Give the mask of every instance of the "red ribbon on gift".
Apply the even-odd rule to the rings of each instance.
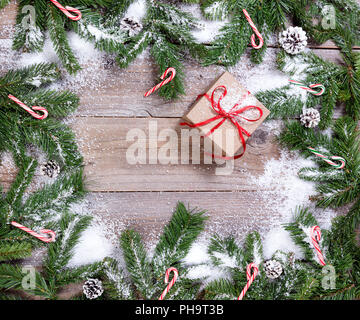
[[[199,127],[206,125],[215,121],[221,119],[205,136],[209,136],[221,126],[226,120],[230,120],[233,125],[237,128],[240,139],[242,143],[243,148],[243,152],[241,154],[230,157],[220,157],[223,159],[228,160],[233,159],[237,159],[241,157],[245,154],[246,148],[246,144],[244,134],[249,137],[252,135],[242,127],[241,127],[236,118],[239,117],[247,121],[251,122],[255,122],[260,120],[263,116],[263,112],[261,108],[256,106],[246,106],[240,109],[236,109],[239,105],[242,102],[240,101],[233,106],[229,112],[227,112],[222,108],[220,103],[222,99],[226,96],[227,90],[225,86],[217,86],[213,91],[210,98],[208,94],[199,95],[198,99],[203,96],[205,96],[211,104],[212,109],[217,113],[217,115],[205,121],[194,124],[190,124],[185,122],[179,124],[183,126],[188,126],[192,128]],[[239,115],[250,109],[258,109],[260,116],[256,119],[249,119]],[[216,103],[215,99],[215,92],[219,89],[223,89],[223,92]],[[218,157],[213,154],[212,155],[213,158]]]

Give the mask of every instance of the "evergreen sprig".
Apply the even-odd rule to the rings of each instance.
[[[57,233],[56,241],[48,245],[48,253],[43,264],[43,269],[41,272],[34,270],[35,279],[33,288],[31,279],[26,279],[26,271],[21,266],[6,263],[0,264],[0,290],[6,290],[12,289],[24,291],[32,295],[39,296],[44,298],[53,300],[58,299],[59,290],[66,285],[72,283],[80,282],[95,274],[97,274],[102,267],[101,262],[69,269],[67,266],[74,252],[74,248],[78,242],[81,234],[90,224],[91,218],[87,216],[79,216],[68,213],[64,213],[59,222],[59,229]]]
[[[324,60],[311,52],[302,53],[295,56],[291,56],[283,51],[280,51],[277,57],[278,66],[280,70],[286,73],[290,79],[296,80],[302,82],[306,85],[317,83],[321,83],[326,89],[325,93],[321,96],[315,96],[289,83],[289,84],[281,88],[259,92],[256,96],[263,103],[269,106],[271,113],[269,119],[283,119],[298,118],[304,109],[309,108],[314,108],[319,109],[321,120],[319,124],[319,129],[324,129],[330,126],[336,109],[337,105],[344,100],[342,91],[348,83],[344,83],[344,72],[345,68],[334,63]]]
[[[97,0],[93,1],[77,0],[67,1],[66,5],[79,9],[83,15],[81,21],[72,21],[61,12],[51,1],[43,0],[26,0],[18,3],[15,31],[13,42],[13,49],[27,51],[38,51],[43,49],[47,33],[60,60],[69,73],[75,74],[80,69],[80,65],[69,43],[67,31],[72,30],[76,32],[81,36],[92,42],[99,48],[113,48],[124,39],[121,32],[116,30],[114,26],[102,29],[99,27],[103,24],[104,18],[100,11],[104,8],[118,1],[108,0]],[[0,1],[0,9],[8,4],[11,1]]]
[[[306,157],[313,157],[314,161],[319,165],[315,167],[304,168],[300,170],[299,175],[303,179],[317,182],[316,189],[319,194],[312,199],[317,200],[317,205],[324,207],[338,207],[355,202],[354,206],[357,208],[359,199],[359,175],[360,157],[359,150],[360,144],[356,121],[348,117],[342,117],[336,121],[332,127],[333,131],[333,135],[329,137],[327,133],[314,132],[305,128],[296,122],[289,123],[284,131],[279,138],[281,143],[291,149],[298,150]],[[322,160],[313,156],[313,154],[307,148],[312,147],[329,156],[336,155],[342,157],[346,160],[346,165],[344,169],[340,170],[335,169]]]
[[[318,223],[308,209],[299,207],[295,213],[293,222],[286,224],[285,228],[303,256],[299,256],[299,252],[286,252],[276,251],[270,259],[279,262],[282,267],[282,274],[277,279],[268,279],[264,267],[264,258],[261,252],[261,241],[258,233],[252,233],[248,235],[243,245],[238,244],[233,237],[223,239],[216,235],[212,240],[208,250],[214,267],[220,268],[221,272],[229,276],[212,281],[205,288],[205,299],[236,299],[246,284],[246,267],[248,263],[255,262],[259,268],[259,272],[246,294],[244,300],[293,300],[322,299],[355,299],[359,297],[359,268],[358,264],[359,248],[354,230],[348,228],[347,217],[340,217],[335,219],[330,230],[322,230],[322,239],[319,244],[325,256],[328,267],[323,267],[319,264],[317,256],[310,239],[310,228]],[[335,271],[333,284],[327,277],[328,272],[333,267]]]
[[[141,53],[150,46],[150,52],[159,68],[159,76],[169,67],[176,68],[176,76],[171,82],[159,90],[159,95],[169,99],[175,98],[184,93],[184,87],[183,83],[184,79],[183,66],[181,62],[187,52],[197,57],[204,53],[204,47],[196,42],[191,33],[192,29],[198,26],[194,17],[190,14],[182,11],[175,6],[158,1],[149,0],[146,4],[146,14],[142,21],[143,27],[139,34],[131,37],[126,41],[118,56],[117,61],[120,67],[125,68]]]
[[[220,30],[220,34],[215,39],[211,45],[208,55],[204,61],[205,65],[216,64],[220,64],[226,66],[231,66],[236,64],[244,53],[250,42],[250,37],[253,32],[246,20],[242,10],[246,9],[263,37],[267,40],[272,33],[276,33],[284,29],[289,16],[295,24],[305,29],[312,40],[319,43],[322,43],[330,39],[335,41],[341,33],[347,32],[354,40],[355,44],[358,44],[360,40],[360,20],[359,15],[360,11],[360,7],[356,1],[343,1],[323,0],[319,1],[307,0],[299,0],[297,1],[285,0],[274,1],[270,0],[263,0],[260,5],[258,1],[248,0],[244,1],[226,0],[221,1],[213,0],[207,0],[202,2],[201,6],[204,16],[209,19],[216,19],[223,20],[227,18],[231,20]],[[329,11],[323,8],[329,8],[335,12],[335,29],[327,26],[322,20],[326,21]],[[266,45],[260,50],[252,50],[252,60],[257,63],[262,62],[263,55],[266,50]],[[314,21],[320,21],[316,25]]]
[[[56,64],[39,64],[17,70],[12,70],[0,78],[0,120],[2,124],[0,131],[0,149],[2,153],[7,152],[11,154],[18,171],[8,189],[1,189],[2,195],[0,202],[0,242],[1,260],[13,260],[30,255],[32,246],[39,245],[40,241],[9,224],[13,220],[36,230],[42,228],[57,228],[55,223],[61,213],[67,210],[72,203],[81,199],[85,192],[83,182],[82,157],[77,148],[74,135],[70,129],[59,120],[77,109],[79,98],[69,91],[59,92],[46,89],[46,85],[60,78]],[[29,151],[30,147],[42,151],[48,160],[56,160],[61,167],[61,172],[58,178],[52,183],[48,183],[32,192],[28,189],[34,179],[38,165],[38,161]],[[40,120],[34,119],[24,110],[7,97],[10,93],[29,106],[36,105],[46,107],[49,113],[48,119]]]
[[[126,269],[119,267],[118,263],[112,259],[105,259],[105,267],[102,272],[105,285],[109,292],[107,297],[110,299],[129,299],[133,298],[148,299],[158,299],[165,288],[164,278],[166,270],[171,267],[176,267],[179,272],[179,277],[177,281],[166,297],[166,299],[194,299],[197,295],[200,284],[186,277],[187,269],[181,262],[204,227],[205,218],[202,212],[187,209],[183,203],[178,203],[174,213],[169,223],[165,228],[155,249],[153,257],[150,258],[141,239],[140,234],[133,230],[127,230],[122,233],[121,238],[121,247],[123,251]],[[126,277],[127,272],[131,278]]]

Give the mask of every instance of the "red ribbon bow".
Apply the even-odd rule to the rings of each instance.
[[[215,121],[222,118],[205,136],[209,136],[220,127],[226,120],[230,120],[234,126],[236,126],[243,147],[243,151],[241,154],[231,157],[220,157],[223,159],[228,160],[233,159],[237,159],[241,157],[245,154],[246,148],[246,144],[244,134],[249,137],[252,135],[242,127],[241,127],[236,118],[239,117],[247,121],[251,122],[255,122],[260,120],[263,116],[263,112],[261,108],[256,106],[246,106],[240,109],[236,109],[242,101],[240,101],[237,103],[227,112],[222,108],[220,103],[222,99],[226,96],[227,90],[225,86],[219,86],[214,89],[212,93],[211,98],[206,93],[198,97],[198,99],[203,96],[205,96],[211,104],[212,109],[217,113],[217,115],[205,121],[194,124],[185,123],[180,123],[180,125],[187,126],[192,128],[199,127],[206,125]],[[259,117],[255,119],[249,119],[239,115],[250,109],[257,109],[259,112]],[[214,97],[215,93],[218,89],[223,89],[223,92],[219,98],[217,102],[216,102]],[[214,158],[216,157],[213,153],[212,156]]]

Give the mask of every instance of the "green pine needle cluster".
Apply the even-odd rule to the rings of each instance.
[[[81,199],[85,193],[83,178],[83,160],[76,144],[74,135],[70,128],[61,122],[61,119],[75,111],[79,103],[79,97],[68,91],[59,92],[47,89],[46,85],[59,79],[59,70],[55,64],[39,64],[14,71],[10,71],[0,78],[0,120],[2,124],[0,131],[0,149],[2,156],[6,154],[11,156],[17,169],[9,187],[1,189],[0,210],[0,294],[6,294],[9,289],[24,290],[33,295],[39,295],[48,299],[55,299],[59,287],[78,280],[91,271],[94,266],[71,270],[66,267],[81,233],[89,224],[91,218],[84,216],[79,217],[68,212],[70,205]],[[48,255],[43,264],[44,273],[36,273],[35,287],[26,290],[22,282],[26,274],[16,262],[20,259],[31,256],[32,249],[44,243],[17,228],[11,226],[10,221],[15,221],[33,230],[50,229],[56,233],[56,242],[48,244]],[[31,149],[40,152],[49,160],[55,160],[60,167],[60,174],[40,187],[33,184],[39,164]],[[30,114],[7,97],[10,93],[29,106],[42,106],[48,110],[49,116],[43,120],[34,119]]]
[[[189,251],[191,246],[204,228],[204,222],[206,219],[202,212],[187,209],[183,203],[178,204],[169,223],[165,228],[154,250],[152,257],[149,256],[139,233],[133,230],[125,230],[121,236],[120,242],[123,253],[126,269],[121,268],[115,260],[108,258],[105,259],[102,274],[104,280],[105,288],[104,299],[158,299],[167,285],[164,281],[166,270],[171,267],[177,268],[179,272],[179,277],[171,291],[167,294],[165,299],[182,299],[191,300],[196,298],[200,285],[201,284],[186,277],[187,269],[180,261],[185,257]],[[171,273],[170,280],[173,276]]]
[[[231,277],[217,279],[209,283],[205,289],[205,299],[237,299],[247,282],[246,273],[247,264],[254,262],[259,266],[259,273],[245,295],[244,300],[282,300],[335,299],[359,299],[360,291],[358,259],[360,251],[356,239],[354,229],[344,233],[344,228],[347,224],[346,218],[341,217],[334,220],[331,230],[323,230],[320,245],[324,254],[328,267],[321,267],[309,237],[309,231],[312,226],[317,225],[315,218],[308,210],[299,208],[295,214],[293,222],[283,226],[302,253],[302,257],[296,257],[294,252],[285,252],[277,251],[267,260],[274,260],[280,263],[282,267],[282,274],[277,279],[269,279],[266,275],[261,240],[258,233],[250,233],[243,244],[238,244],[234,238],[221,238],[215,235],[211,240],[208,250],[213,265]],[[330,270],[334,270],[334,277],[332,281],[329,277]]]
[[[246,9],[265,40],[264,46],[259,50],[252,50],[251,57],[254,62],[260,63],[267,48],[266,44],[271,36],[284,29],[290,16],[294,24],[303,27],[314,42],[322,43],[329,39],[334,41],[343,50],[348,68],[351,64],[351,69],[344,69],[342,75],[346,80],[346,90],[340,92],[341,96],[351,101],[348,105],[350,109],[353,102],[360,102],[359,81],[359,58],[351,54],[351,46],[360,44],[360,7],[356,1],[322,0],[318,1],[310,0],[280,0],[276,1],[268,0],[257,1],[251,0],[238,1],[234,0],[187,0],[181,2],[190,3],[198,3],[205,18],[211,20],[220,20],[229,19],[212,43],[205,45],[196,42],[191,31],[200,26],[192,15],[180,9],[177,5],[163,1],[146,0],[146,12],[141,22],[141,30],[134,35],[120,25],[125,15],[129,6],[136,0],[102,0],[90,1],[78,0],[67,2],[67,5],[77,8],[82,12],[82,20],[72,21],[48,0],[27,0],[19,2],[13,46],[15,50],[34,51],[42,50],[47,36],[51,39],[54,49],[65,68],[71,73],[76,73],[80,68],[79,62],[69,44],[67,31],[73,31],[83,38],[95,44],[95,47],[117,57],[116,59],[120,67],[125,68],[149,46],[151,55],[158,66],[159,77],[169,67],[175,67],[177,74],[173,81],[159,90],[159,94],[167,99],[173,99],[184,93],[184,68],[182,62],[189,54],[205,65],[217,64],[231,66],[236,64],[249,46],[253,31],[246,19],[242,10]],[[327,28],[326,23],[328,8],[332,9],[337,21],[334,28]],[[338,95],[336,89],[330,86],[329,90],[334,92],[326,103],[330,105]],[[4,0],[0,2],[0,9],[6,6],[10,1]],[[323,111],[330,117],[331,108]],[[357,78],[352,77],[357,69]],[[31,13],[35,13],[35,17],[30,19]],[[295,105],[300,102],[295,100]],[[352,112],[358,113],[357,109]]]
[[[205,60],[205,65],[216,64],[220,64],[226,66],[231,66],[236,64],[245,52],[250,42],[250,38],[253,32],[244,16],[243,9],[246,9],[260,32],[266,41],[272,33],[276,33],[284,29],[288,18],[291,17],[295,25],[302,27],[308,34],[312,40],[318,43],[322,43],[330,39],[335,41],[340,32],[348,32],[358,45],[360,41],[360,7],[356,1],[343,1],[323,0],[319,1],[307,0],[299,0],[297,1],[285,0],[274,1],[270,0],[257,1],[251,0],[240,1],[232,0],[206,0],[201,2],[202,11],[205,17],[209,19],[220,20],[227,18],[230,20],[220,31],[220,33],[211,45],[207,56]],[[256,63],[262,62],[263,55],[266,50],[266,45],[260,50],[252,50],[252,60]],[[328,28],[326,24],[327,15],[329,12],[328,7],[333,10],[336,17],[335,28]],[[318,20],[318,24],[313,22]]]
[[[62,13],[51,1],[43,0],[26,0],[18,3],[15,31],[13,42],[13,49],[27,51],[42,51],[47,33],[51,40],[54,48],[60,60],[69,73],[76,73],[80,68],[79,62],[69,44],[67,31],[72,30],[76,32],[81,36],[85,36],[90,40],[94,40],[95,44],[99,47],[112,44],[114,39],[122,41],[121,33],[110,28],[106,30],[98,30],[97,28],[102,22],[103,17],[99,12],[100,9],[111,4],[113,0],[99,0],[93,1],[83,0],[67,1],[66,5],[79,9],[83,17],[79,23],[71,20]],[[93,34],[84,31],[85,28],[92,26]],[[106,32],[96,40],[95,35],[102,31]],[[11,1],[2,1],[0,8]]]
[[[289,122],[279,138],[281,143],[293,150],[299,150],[304,156],[313,158],[317,165],[316,167],[302,168],[298,175],[303,179],[316,182],[316,188],[319,194],[313,198],[319,207],[332,207],[336,208],[348,204],[352,204],[354,208],[359,207],[360,203],[359,183],[360,179],[360,174],[359,170],[360,166],[360,147],[359,134],[356,121],[349,117],[342,117],[335,122],[332,126],[333,134],[324,133],[306,129],[297,122]],[[340,170],[336,170],[321,159],[314,156],[308,147],[313,147],[329,157],[334,155],[342,157],[346,160],[346,165],[344,169]],[[360,220],[360,210],[354,209],[352,213],[354,221]]]
[[[81,234],[90,224],[91,218],[87,216],[78,216],[65,212],[59,222],[59,230],[57,234],[56,242],[48,244],[48,253],[43,262],[42,271],[33,270],[31,275],[30,269],[12,264],[0,264],[0,288],[5,293],[10,289],[19,296],[19,291],[28,293],[29,295],[36,296],[49,300],[54,300],[58,299],[58,293],[61,288],[68,284],[80,282],[99,272],[102,263],[96,263],[75,268],[66,268],[73,253],[74,248],[78,241]]]
[[[117,61],[121,68],[126,68],[140,54],[147,48],[150,47],[150,52],[159,68],[159,77],[169,67],[175,68],[176,72],[176,77],[168,84],[159,90],[159,95],[169,99],[175,98],[184,93],[184,79],[183,66],[181,62],[184,58],[185,54],[189,53],[195,57],[202,56],[205,50],[204,46],[197,44],[190,31],[198,26],[196,21],[191,14],[183,12],[175,6],[158,1],[148,0],[147,5],[146,15],[142,20],[143,28],[140,33],[129,38],[124,45],[117,58]]]

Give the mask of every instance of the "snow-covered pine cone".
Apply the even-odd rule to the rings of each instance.
[[[60,172],[60,167],[55,160],[51,160],[46,163],[43,163],[40,168],[43,175],[45,175],[51,178],[56,178]]]
[[[319,111],[313,108],[303,109],[303,113],[300,117],[300,120],[301,124],[308,128],[315,128],[319,123],[321,119]]]
[[[307,44],[307,39],[308,39],[305,31],[300,27],[289,27],[289,28],[279,34],[279,42],[282,47],[287,53],[295,55],[301,52],[306,48]]]
[[[275,279],[279,277],[282,274],[283,270],[282,266],[278,261],[274,260],[268,260],[264,263],[264,267],[265,271],[267,277],[271,279]]]
[[[124,30],[129,32],[129,36],[133,36],[137,34],[141,31],[143,27],[140,21],[135,17],[126,17],[122,19],[120,23],[120,29]]]
[[[88,299],[95,299],[99,297],[103,294],[104,290],[102,286],[102,282],[100,280],[96,279],[89,279],[84,283],[83,288],[83,292]]]

